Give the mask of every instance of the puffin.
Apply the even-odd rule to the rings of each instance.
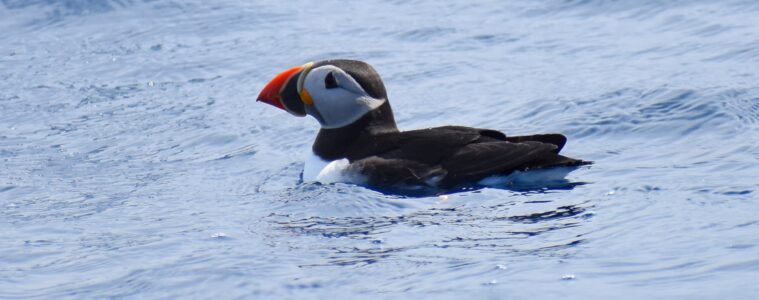
[[[555,133],[513,136],[509,136],[498,130],[458,126],[446,126],[404,131],[398,130],[383,81],[372,66],[362,61],[346,59],[329,59],[292,67],[278,74],[268,82],[258,96],[256,100],[276,107],[298,117],[310,116],[317,120],[321,127],[312,146],[312,152],[307,158],[302,175],[302,181],[323,183],[346,182],[366,185],[380,189],[419,188],[448,189],[476,184],[488,178],[532,171],[560,168],[572,170],[592,162],[560,155],[567,139],[564,135]]]

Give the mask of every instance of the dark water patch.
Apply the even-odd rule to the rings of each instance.
[[[367,239],[372,237],[369,234],[382,233],[381,230],[385,229],[392,225],[404,220],[404,217],[397,217],[393,218],[389,217],[349,218],[328,218],[313,217],[306,219],[293,221],[283,221],[277,224],[283,229],[305,234],[315,234],[330,238],[338,238],[343,237]]]
[[[723,192],[724,195],[747,195],[752,193],[754,191],[750,190],[743,190],[739,191],[731,191]]]
[[[697,36],[704,37],[709,37],[721,34],[728,32],[733,29],[733,27],[719,24],[713,24],[707,25],[692,30],[692,34]]]
[[[451,28],[433,27],[429,27],[427,28],[422,28],[414,29],[404,32],[398,34],[398,38],[403,41],[422,42],[438,39],[442,38],[453,33],[455,33],[455,29]]]
[[[741,49],[736,49],[721,53],[721,54],[704,59],[704,61],[711,62],[737,61],[742,62],[755,62],[759,60],[759,51],[757,47],[759,43],[753,43],[755,44],[748,45]]]
[[[497,34],[477,34],[470,36],[461,37],[450,42],[446,47],[451,51],[470,51],[500,45],[515,43],[519,42],[523,37],[516,36],[506,33],[501,33]]]
[[[544,3],[544,7],[528,10],[526,16],[532,16],[555,15],[567,15],[592,16],[601,13],[623,13],[636,19],[649,18],[656,16],[664,11],[698,3],[698,1],[669,1],[665,6],[656,1],[627,1],[605,0],[557,0]]]
[[[222,155],[219,157],[213,159],[216,160],[225,160],[234,158],[242,156],[251,156],[255,155],[258,151],[256,150],[254,145],[248,145],[250,146],[245,146],[228,153]]]
[[[510,220],[516,222],[530,223],[534,223],[552,220],[557,219],[567,218],[571,218],[583,214],[586,210],[586,208],[574,206],[562,206],[554,210],[547,212],[535,213],[524,216],[512,216],[507,218]]]
[[[207,79],[205,78],[194,78],[187,81],[189,83],[203,83],[203,82],[215,80],[221,78],[221,76],[218,76]]]

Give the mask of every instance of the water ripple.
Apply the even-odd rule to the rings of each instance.
[[[310,2],[85,0],[0,1],[0,232],[0,298],[352,298],[360,297],[480,298],[572,296],[576,298],[751,298],[756,296],[757,198],[759,102],[757,1],[634,1],[572,0],[440,2],[428,1]],[[401,129],[457,124],[498,129],[512,135],[559,131],[570,138],[562,153],[596,162],[569,174],[570,188],[504,189],[486,187],[453,191],[444,195],[395,195],[348,184],[313,184],[300,181],[303,160],[318,129],[316,123],[255,102],[256,95],[273,74],[289,66],[332,57],[362,59],[374,65],[383,78]]]

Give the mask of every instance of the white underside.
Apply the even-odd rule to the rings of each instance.
[[[577,169],[577,167],[556,167],[556,168],[532,170],[528,171],[515,171],[506,176],[502,175],[489,176],[479,181],[478,184],[485,186],[525,186],[542,185],[549,183],[564,181],[568,173]]]
[[[328,183],[345,182],[354,182],[347,173],[346,170],[349,164],[348,159],[343,159],[331,161],[327,161],[312,153],[310,153],[306,159],[303,174],[302,174],[304,182],[318,182],[328,184]]]
[[[327,161],[310,152],[306,159],[302,177],[304,182],[318,182],[326,184],[340,182],[361,184],[363,181],[360,175],[347,171],[349,163],[348,159],[343,159],[331,161]],[[541,185],[547,183],[556,182],[564,180],[568,173],[578,168],[575,167],[559,167],[559,168],[525,171],[517,171],[505,176],[501,175],[490,176],[483,179],[478,182],[479,185],[488,186],[522,186]],[[435,185],[441,178],[432,179],[428,184]]]

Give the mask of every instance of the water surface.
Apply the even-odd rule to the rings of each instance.
[[[437,1],[288,1],[251,1],[5,0],[0,2],[0,298],[346,298],[364,297],[479,298],[662,298],[747,299],[759,296],[756,280],[759,269],[759,181],[759,4],[754,1],[480,1],[445,4]],[[382,75],[402,130],[454,124],[499,129],[510,135],[560,131],[570,138],[564,154],[597,162],[570,175],[569,180],[586,183],[572,189],[514,190],[486,189],[422,198],[388,195],[350,184],[319,185],[299,182],[304,157],[318,128],[315,120],[293,117],[253,99],[276,72],[308,61],[338,57],[368,60]]]

